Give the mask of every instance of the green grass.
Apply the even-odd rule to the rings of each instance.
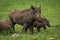
[[[12,36],[8,34],[9,35],[6,35],[0,34],[0,40],[60,40],[60,0],[0,0],[0,19],[8,19],[8,14],[14,9],[26,9],[30,7],[32,5],[38,6],[38,8],[41,4],[42,9],[42,13],[41,14],[47,18],[48,19],[49,19],[51,26],[49,29],[48,26],[46,30],[47,30],[45,33],[44,29],[40,29],[42,30],[38,33],[36,29],[34,30],[34,34],[32,35],[28,33],[30,32],[26,33],[22,33],[22,27],[20,25],[16,25],[15,28],[16,30],[15,31],[19,32],[19,37],[14,38],[9,36]],[[54,39],[49,39],[49,38],[53,38]]]

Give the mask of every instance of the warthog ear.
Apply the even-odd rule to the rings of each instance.
[[[40,13],[41,15],[41,6],[39,6]]]
[[[33,5],[31,5],[31,9],[35,10],[33,9],[35,9]]]
[[[40,11],[41,10],[41,6],[39,6]]]

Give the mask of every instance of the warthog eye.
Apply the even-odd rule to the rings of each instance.
[[[37,22],[41,22],[43,21],[39,21]]]

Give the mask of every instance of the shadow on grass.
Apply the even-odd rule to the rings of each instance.
[[[0,35],[11,35],[15,33],[15,31],[11,30],[7,30],[9,31],[1,32],[0,31]]]
[[[59,29],[60,29],[60,24],[56,25],[52,25],[51,27],[55,27]]]
[[[15,33],[18,33],[23,35],[23,34],[34,35],[35,35],[41,32],[41,29],[40,32],[37,32],[37,30],[34,30],[33,34],[31,34],[28,30],[26,33],[22,32],[16,32],[12,30],[10,30],[7,32],[0,33],[0,35],[11,35]],[[51,25],[51,27],[55,27],[59,29],[60,29],[60,25]]]

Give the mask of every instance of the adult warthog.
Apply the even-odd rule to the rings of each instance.
[[[29,27],[31,33],[33,33],[33,25],[34,21],[38,18],[36,17],[39,17],[41,13],[41,7],[36,7],[32,5],[31,4],[31,8],[27,9],[20,11],[22,10],[18,10],[16,9],[9,14],[9,19],[12,21],[13,25],[12,27],[15,31],[14,26],[16,24],[24,25],[23,26],[23,31],[26,32],[25,28],[26,30],[26,27]]]

